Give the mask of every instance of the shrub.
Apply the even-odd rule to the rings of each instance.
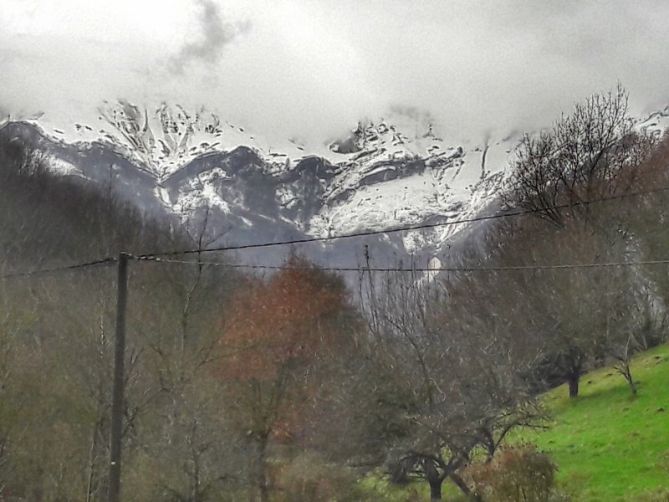
[[[555,500],[555,475],[557,467],[548,455],[539,451],[533,446],[525,446],[502,450],[491,462],[470,466],[467,473],[476,492],[482,499],[500,502],[539,502]]]
[[[290,502],[307,501],[311,502],[326,501],[348,502],[361,500],[362,497],[358,490],[356,474],[345,468],[326,462],[316,454],[305,452],[277,468],[275,473],[274,487],[275,495],[273,499],[277,502]]]

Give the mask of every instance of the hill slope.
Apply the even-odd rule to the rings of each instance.
[[[639,355],[633,362],[633,374],[639,383],[639,396],[634,400],[625,381],[610,368],[602,368],[584,376],[581,397],[570,401],[564,384],[546,394],[546,403],[553,415],[554,422],[550,429],[537,434],[526,434],[525,439],[533,442],[552,455],[559,467],[559,479],[568,491],[574,494],[574,500],[595,501],[638,500],[649,492],[656,493],[663,489],[669,490],[669,348],[666,344]]]

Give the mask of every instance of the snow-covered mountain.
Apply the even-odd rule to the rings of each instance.
[[[239,124],[229,122],[204,108],[191,112],[182,107],[163,105],[144,109],[124,101],[100,105],[94,118],[70,124],[54,124],[45,116],[26,117],[21,120],[6,120],[0,134],[8,138],[20,138],[47,153],[56,171],[112,190],[149,213],[170,216],[197,228],[207,207],[209,230],[219,244],[244,244],[313,236],[324,236],[473,217],[494,204],[518,137],[513,135],[479,144],[460,143],[441,136],[429,120],[396,111],[377,121],[363,121],[339,138],[312,146],[291,138],[280,144],[273,144]],[[317,261],[347,266],[359,262],[364,244],[368,244],[377,263],[389,264],[412,256],[418,260],[439,259],[466,233],[467,225],[451,225],[370,238],[332,241],[326,245],[312,244],[301,250]],[[669,123],[669,107],[638,123],[640,127],[659,133]],[[244,256],[244,260],[277,261],[283,253],[265,250]]]

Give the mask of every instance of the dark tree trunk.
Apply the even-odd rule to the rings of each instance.
[[[485,463],[490,463],[493,459],[497,448],[497,444],[491,432],[486,430],[484,434],[485,440],[483,441],[483,445],[486,452],[486,458]]]
[[[433,460],[426,460],[423,461],[423,470],[425,475],[425,479],[428,481],[430,488],[430,498],[431,502],[442,500],[442,486],[444,479],[444,477],[440,475],[436,465]]]
[[[583,366],[586,358],[584,353],[578,346],[568,346],[564,352],[558,355],[557,364],[561,371],[562,375],[566,380],[568,385],[570,398],[576,398],[579,393],[579,383],[580,377],[583,371]]]
[[[571,398],[575,398],[578,396],[579,390],[580,373],[576,372],[571,374],[568,376],[569,396]]]
[[[259,501],[262,502],[268,502],[269,500],[269,489],[265,480],[263,478],[261,481],[260,479],[259,492]]]
[[[267,472],[267,447],[268,437],[264,436],[259,438],[257,463],[256,468],[256,480],[258,492],[258,502],[269,502],[269,486]]]
[[[428,480],[430,487],[430,498],[431,502],[438,501],[442,501],[442,486],[443,480],[439,479],[432,480]]]

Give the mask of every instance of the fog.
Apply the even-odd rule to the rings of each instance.
[[[321,139],[351,127],[361,118],[384,116],[391,107],[411,108],[432,115],[443,133],[460,140],[548,126],[558,114],[589,94],[612,88],[619,81],[631,91],[633,113],[643,114],[669,104],[669,66],[666,62],[669,32],[664,24],[669,17],[669,3],[658,0],[624,1],[423,0],[419,2],[367,0],[292,0],[202,0],[93,2],[82,0],[0,0],[0,108],[20,117],[40,110],[59,120],[77,120],[90,116],[103,99],[125,98],[149,106],[163,100],[191,106],[203,105],[268,136]]]

